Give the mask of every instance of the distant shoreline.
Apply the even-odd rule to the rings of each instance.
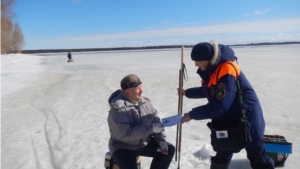
[[[30,50],[23,50],[20,52],[24,54],[43,53],[54,53],[73,52],[82,52],[101,51],[107,51],[126,50],[134,50],[161,49],[177,48],[181,48],[183,46],[187,48],[190,48],[194,46],[195,45],[168,45],[164,46],[154,46],[136,47],[125,47],[107,48],[94,48],[76,49],[48,49]],[[294,44],[300,44],[300,41],[292,41],[290,42],[271,42],[255,43],[245,44],[241,44],[227,45],[230,46],[250,46],[269,45],[275,45]]]

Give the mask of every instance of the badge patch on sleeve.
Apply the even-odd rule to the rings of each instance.
[[[216,96],[218,100],[220,100],[224,98],[226,93],[226,88],[225,84],[221,83],[219,84],[218,84],[216,92]]]

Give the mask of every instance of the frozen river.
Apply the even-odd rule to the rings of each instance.
[[[125,75],[133,73],[137,74],[143,82],[144,95],[150,99],[162,118],[177,114],[178,97],[176,88],[178,87],[178,72],[180,68],[181,49],[168,49],[166,50],[149,50],[98,52],[72,53],[74,62],[67,63],[67,53],[25,55],[21,54],[1,56],[1,169],[98,169],[103,168],[105,154],[108,150],[109,131],[106,119],[108,115],[109,106],[107,100],[111,93],[119,88],[120,81]],[[257,93],[263,108],[266,125],[265,134],[277,134],[285,136],[287,140],[293,143],[293,153],[288,158],[285,164],[285,169],[298,169],[300,135],[300,111],[299,107],[300,99],[300,71],[299,67],[300,59],[300,45],[275,45],[271,46],[233,47],[238,59],[238,63]],[[207,121],[193,121],[183,125],[181,162],[182,169],[209,169],[209,159],[205,158],[203,151],[209,155],[214,154],[210,145],[209,131],[206,125]],[[189,79],[183,83],[185,88],[194,87],[200,85],[200,80],[196,72],[196,68],[190,58],[190,48],[185,48],[185,62]],[[231,165],[231,169],[251,169],[244,150],[234,155]],[[187,112],[194,107],[205,104],[207,100],[189,100],[184,98],[183,112]],[[166,128],[167,140],[175,145],[176,126]],[[143,169],[149,168],[151,158],[143,158],[142,165]],[[178,168],[175,160],[171,165],[171,169]]]

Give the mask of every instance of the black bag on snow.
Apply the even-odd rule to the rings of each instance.
[[[211,122],[207,123],[207,126],[210,128],[211,132],[211,136],[210,134],[211,140],[211,144],[213,148],[213,150],[219,153],[228,153],[232,152],[235,153],[240,152],[240,150],[246,147],[246,145],[252,141],[249,128],[248,125],[248,120],[246,119],[241,118],[240,122],[235,126],[230,126],[226,128],[219,129],[214,127]]]

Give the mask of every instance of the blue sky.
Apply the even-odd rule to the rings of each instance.
[[[200,42],[214,40],[227,45],[233,44],[244,43],[291,41],[300,41],[300,0],[179,0],[25,0],[17,0],[13,9],[16,14],[14,21],[19,23],[22,29],[26,43],[24,49],[60,49],[83,48],[131,47],[150,46],[163,45],[193,45]]]

